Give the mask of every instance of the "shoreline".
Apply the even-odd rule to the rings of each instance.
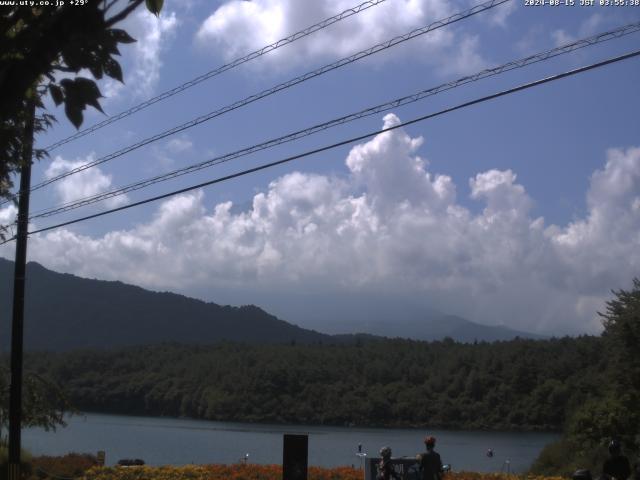
[[[347,425],[327,423],[317,424],[305,422],[297,423],[292,423],[272,421],[256,421],[231,419],[227,420],[192,417],[183,416],[179,417],[142,413],[126,413],[114,411],[82,410],[75,413],[71,413],[70,416],[81,416],[89,414],[93,415],[118,416],[132,418],[185,420],[197,422],[224,423],[244,425],[252,425],[264,427],[272,426],[290,429],[300,426],[308,426],[316,428],[326,428],[352,430],[434,430],[448,432],[490,433],[503,434],[511,433],[548,434],[560,435],[562,430],[526,427],[502,428],[487,428],[456,426],[410,424],[373,424],[367,425],[351,424]]]

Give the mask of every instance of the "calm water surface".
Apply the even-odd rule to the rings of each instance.
[[[92,414],[78,415],[70,418],[67,427],[56,432],[45,432],[40,429],[26,429],[22,434],[24,446],[33,453],[57,455],[73,452],[89,452],[106,451],[106,463],[111,465],[123,458],[141,458],[149,465],[172,465],[237,462],[248,452],[250,463],[275,464],[282,462],[282,437],[284,433],[301,433],[309,435],[309,464],[320,466],[360,465],[356,453],[358,444],[363,444],[363,451],[375,456],[382,446],[387,445],[392,448],[394,456],[413,456],[423,450],[424,430],[323,427],[301,425],[293,426],[214,422],[198,420]],[[559,437],[553,433],[515,433],[468,431],[436,431],[427,432],[438,439],[436,450],[440,452],[444,463],[451,463],[455,470],[500,471],[509,460],[510,470],[520,472],[527,470],[544,445]],[[490,459],[484,454],[488,448],[493,448],[495,455]]]

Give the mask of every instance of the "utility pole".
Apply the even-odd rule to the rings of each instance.
[[[29,103],[24,131],[22,165],[20,171],[20,184],[17,225],[14,280],[12,326],[11,335],[11,372],[9,418],[9,480],[20,480],[22,400],[23,366],[23,338],[25,279],[27,248],[30,187],[34,128],[35,102],[33,98]]]

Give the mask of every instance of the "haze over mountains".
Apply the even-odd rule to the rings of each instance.
[[[344,335],[333,336],[297,326],[282,320],[253,305],[240,307],[222,306],[168,292],[154,292],[119,282],[85,279],[72,275],[53,272],[34,262],[27,264],[27,291],[25,317],[25,348],[29,350],[67,350],[79,348],[112,348],[124,346],[173,342],[188,344],[209,344],[224,340],[254,343],[282,343],[291,342],[308,343],[353,341],[355,337]],[[336,322],[344,322],[341,333],[361,333],[426,340],[441,339],[448,336],[460,341],[479,341],[508,340],[516,336],[534,338],[536,336],[502,327],[483,326],[455,316],[429,312],[418,318],[415,312],[399,310],[389,311],[389,322],[363,323],[354,312],[344,312],[340,317],[329,308],[327,326],[335,332]],[[0,341],[3,349],[8,348],[12,288],[13,262],[0,258]],[[349,315],[354,315],[353,330],[347,330]],[[316,317],[323,312],[308,312]]]
[[[429,341],[442,339],[447,336],[463,342],[509,340],[516,337],[536,339],[548,338],[547,336],[520,331],[501,325],[490,326],[473,322],[458,315],[445,313],[429,306],[424,299],[409,296],[399,297],[381,292],[376,295],[353,293],[335,292],[330,302],[322,302],[322,296],[298,294],[292,297],[287,304],[285,309],[281,307],[285,302],[283,298],[256,297],[257,303],[271,313],[294,323],[332,334],[346,334],[357,332],[390,337],[398,337]],[[323,305],[322,310],[310,309],[307,305],[319,305]]]

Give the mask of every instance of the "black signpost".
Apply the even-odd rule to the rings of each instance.
[[[308,460],[308,435],[285,434],[283,441],[283,480],[307,480]]]

